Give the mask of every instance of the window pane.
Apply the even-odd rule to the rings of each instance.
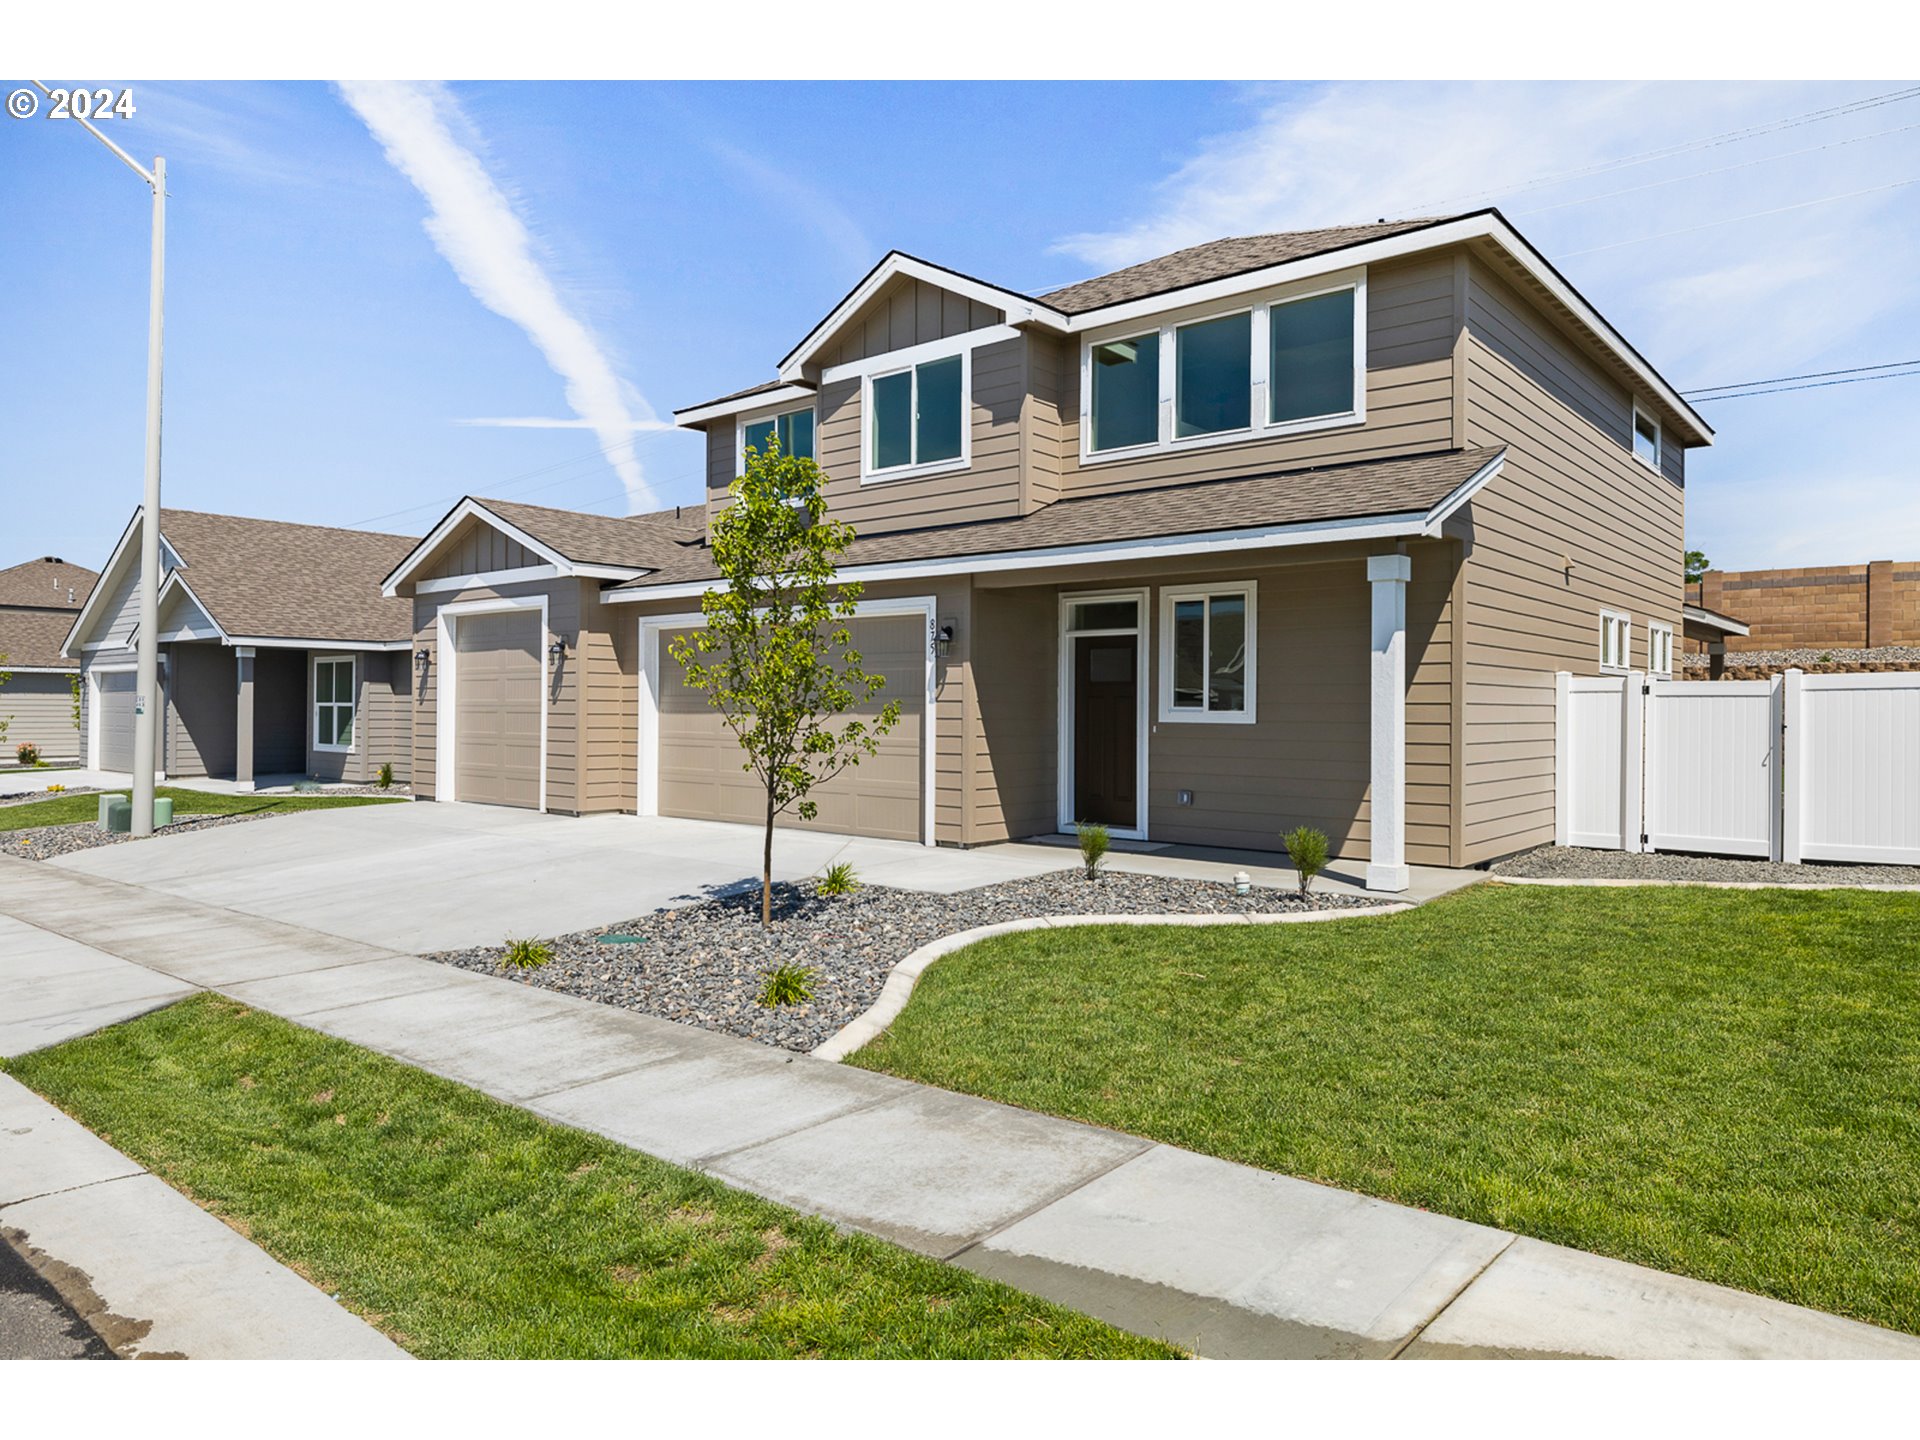
[[[321,703],[331,702],[334,698],[333,687],[333,677],[335,666],[329,662],[322,662],[316,668],[316,700]]]
[[[873,413],[871,420],[872,469],[886,469],[911,463],[912,405],[912,372],[902,372],[874,379],[871,386]]]
[[[768,448],[768,443],[775,430],[775,421],[763,421],[749,424],[745,426],[743,437],[744,448],[764,455]]]
[[[1205,690],[1205,602],[1196,599],[1175,601],[1173,624],[1173,708],[1199,710],[1204,708]]]
[[[815,458],[814,445],[814,412],[810,409],[779,417],[780,435],[783,451],[793,457],[811,459]]]
[[[1224,595],[1210,598],[1211,615],[1209,656],[1210,692],[1208,707],[1211,711],[1242,712],[1246,709],[1246,647],[1247,621],[1245,596]]]
[[[1240,314],[1187,326],[1176,331],[1176,367],[1175,436],[1184,437],[1247,427],[1250,423],[1251,350],[1251,314]]]
[[[1075,630],[1130,629],[1135,627],[1137,617],[1136,602],[1129,600],[1082,602],[1073,604],[1070,619],[1070,627]]]
[[[334,716],[330,706],[322,705],[316,710],[316,744],[329,745],[334,743]]]
[[[336,742],[343,746],[349,746],[353,743],[354,715],[352,706],[340,706],[337,711]]]
[[[1659,460],[1659,433],[1657,421],[1653,418],[1635,413],[1635,452],[1642,458],[1650,463],[1658,464]]]
[[[1159,335],[1153,334],[1091,347],[1092,366],[1090,450],[1099,451],[1158,441],[1159,365]]]
[[[1270,419],[1278,422],[1349,413],[1354,410],[1354,291],[1344,291],[1274,306],[1270,313]]]
[[[955,356],[918,366],[917,462],[922,464],[958,458],[961,453],[961,431],[963,412],[961,389],[962,357]]]

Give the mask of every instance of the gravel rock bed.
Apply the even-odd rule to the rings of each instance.
[[[819,896],[812,881],[774,887],[775,923],[769,934],[759,928],[760,888],[662,910],[621,923],[552,939],[555,960],[535,971],[513,971],[501,966],[502,945],[435,954],[426,958],[801,1052],[810,1051],[873,1005],[892,967],[921,945],[959,930],[1040,915],[1252,913],[1371,908],[1383,902],[1365,898],[1317,894],[1304,903],[1294,892],[1260,887],[1240,898],[1229,885],[1111,872],[1094,884],[1074,870],[942,896],[869,885],[844,898]],[[767,1009],[757,1003],[765,970],[786,960],[815,967],[813,998],[801,1005]],[[643,944],[605,944],[598,937],[610,933],[644,936]]]
[[[1920,885],[1920,867],[1831,863],[1821,862],[1790,864],[1751,859],[1663,854],[1635,854],[1627,852],[1546,846],[1494,864],[1492,874],[1531,878],[1710,881],[1817,887],[1860,885]]]
[[[99,830],[93,820],[72,824],[42,827],[0,833],[0,853],[31,860],[44,860],[136,839],[129,833],[110,833]],[[257,814],[213,815],[178,819],[155,833],[158,838],[186,831],[270,819],[275,812]]]
[[[1807,647],[1774,650],[1730,652],[1725,656],[1727,667],[1795,667],[1812,672],[1859,665],[1879,665],[1902,669],[1920,669],[1920,646],[1884,646],[1871,648]],[[1706,670],[1711,662],[1707,654],[1687,652],[1680,657],[1683,669]]]

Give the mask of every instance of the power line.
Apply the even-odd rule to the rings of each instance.
[[[1832,119],[1920,97],[1920,86],[1865,97],[1849,102],[1626,156],[1610,159],[1512,184],[1409,207],[1411,213],[1439,210],[1523,192],[1572,179],[1584,178],[1704,149],[1715,148],[1772,133]]]
[[[1725,217],[1682,228],[1562,253],[1556,258],[1563,260],[1639,243],[1676,237],[1727,224],[1786,213],[1825,204],[1903,188],[1920,182],[1920,177],[1912,177],[1901,181],[1760,211]]]
[[[1856,376],[1849,378],[1822,381],[1806,384],[1786,385],[1768,389],[1756,389],[1702,397],[1692,403],[1697,404],[1739,398],[1747,398],[1880,380],[1920,376],[1920,368],[1881,374]]]
[[[1920,366],[1920,358],[1905,361],[1850,367],[1820,372],[1813,372],[1738,383],[1695,388],[1681,392],[1685,396],[1705,396],[1712,392],[1742,390],[1752,387],[1820,379],[1827,377],[1860,374],[1864,372],[1902,369],[1911,366]]]

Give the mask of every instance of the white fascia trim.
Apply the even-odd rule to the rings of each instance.
[[[1430,537],[1439,535],[1445,522],[1469,501],[1503,469],[1507,453],[1504,447],[1494,457],[1430,510],[1422,533]]]
[[[76,675],[80,673],[80,666],[54,667],[31,666],[8,664],[0,664],[0,669],[13,674],[55,674]]]
[[[1683,620],[1733,636],[1748,636],[1751,630],[1747,624],[1698,606],[1688,604],[1683,606]]]
[[[563,574],[561,568],[552,564],[546,564],[422,580],[415,583],[416,595],[458,591],[471,588],[496,586],[558,578]]]
[[[639,617],[637,630],[641,670],[639,689],[636,814],[643,816],[658,815],[660,637],[666,630],[705,627],[705,615],[698,612]],[[917,616],[923,620],[926,658],[922,729],[922,844],[935,847],[938,670],[937,655],[937,599],[933,596],[911,596],[856,601],[855,618],[890,615]]]
[[[728,400],[718,401],[673,412],[675,423],[683,427],[694,427],[711,420],[746,415],[762,409],[783,407],[799,401],[812,401],[818,396],[816,390],[804,384],[785,384],[778,388],[760,391]]]
[[[410,650],[414,645],[412,640],[382,641],[362,641],[320,637],[297,638],[242,636],[225,636],[222,642],[230,646],[266,649],[315,649],[348,652],[391,651]]]
[[[626,567],[591,564],[575,564],[570,567],[567,573],[574,577],[624,581],[641,577],[652,572],[655,567]]]
[[[1496,213],[1483,213],[1173,291],[1083,312],[1072,317],[1067,327],[1075,334],[1317,275],[1393,259],[1452,244],[1479,239],[1491,239],[1509,253],[1531,277],[1597,335],[1618,360],[1660,400],[1694,427],[1702,444],[1712,444],[1713,429],[1547,261]]]
[[[557,567],[560,573],[573,574],[573,568],[566,557],[491,511],[473,497],[466,497],[423,539],[382,583],[381,594],[392,599],[397,593],[397,589],[438,545],[444,541],[458,524],[470,517],[478,517]]]
[[[1022,332],[1008,325],[996,325],[894,350],[827,368],[822,373],[822,382],[827,383],[897,372],[925,362],[961,355],[965,356],[977,348],[1019,338]]]
[[[779,363],[778,377],[790,383],[802,379],[804,367],[843,323],[865,305],[889,280],[902,275],[923,281],[999,310],[1008,324],[1039,323],[1064,332],[1068,327],[1068,317],[1027,296],[997,287],[897,251],[891,251],[844,300],[808,333],[804,340]]]
[[[1198,554],[1300,546],[1360,540],[1421,537],[1429,534],[1428,512],[1406,512],[1389,515],[1193,534],[995,554],[951,556],[925,560],[842,568],[837,575],[846,581],[876,582],[953,574],[1003,572],[1056,566],[1183,557]],[[627,603],[696,598],[723,582],[714,580],[604,593],[602,603]]]
[[[144,506],[136,506],[132,516],[112,552],[85,604],[81,608],[61,647],[62,655],[71,655],[77,639],[89,629],[89,622],[95,615],[96,607],[105,603],[108,595],[115,587],[114,582],[119,565],[137,534]],[[163,551],[173,550],[162,533]],[[161,559],[164,571],[166,557],[163,553]]]

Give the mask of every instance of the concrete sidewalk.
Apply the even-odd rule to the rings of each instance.
[[[181,986],[202,986],[460,1081],[493,1096],[1113,1321],[1218,1356],[1578,1355],[1641,1358],[1920,1357],[1920,1339],[1089,1127],[785,1052],[84,874],[0,857],[0,910],[94,954],[78,974],[117,975],[108,960],[140,967]],[[38,1043],[92,1027],[107,1007],[77,982],[67,1015],[40,1014]],[[49,944],[44,964],[62,966],[62,951]]]
[[[21,1258],[61,1300],[65,1311],[122,1358],[405,1359],[405,1351],[303,1279],[10,1077],[0,1078],[0,1241]]]

